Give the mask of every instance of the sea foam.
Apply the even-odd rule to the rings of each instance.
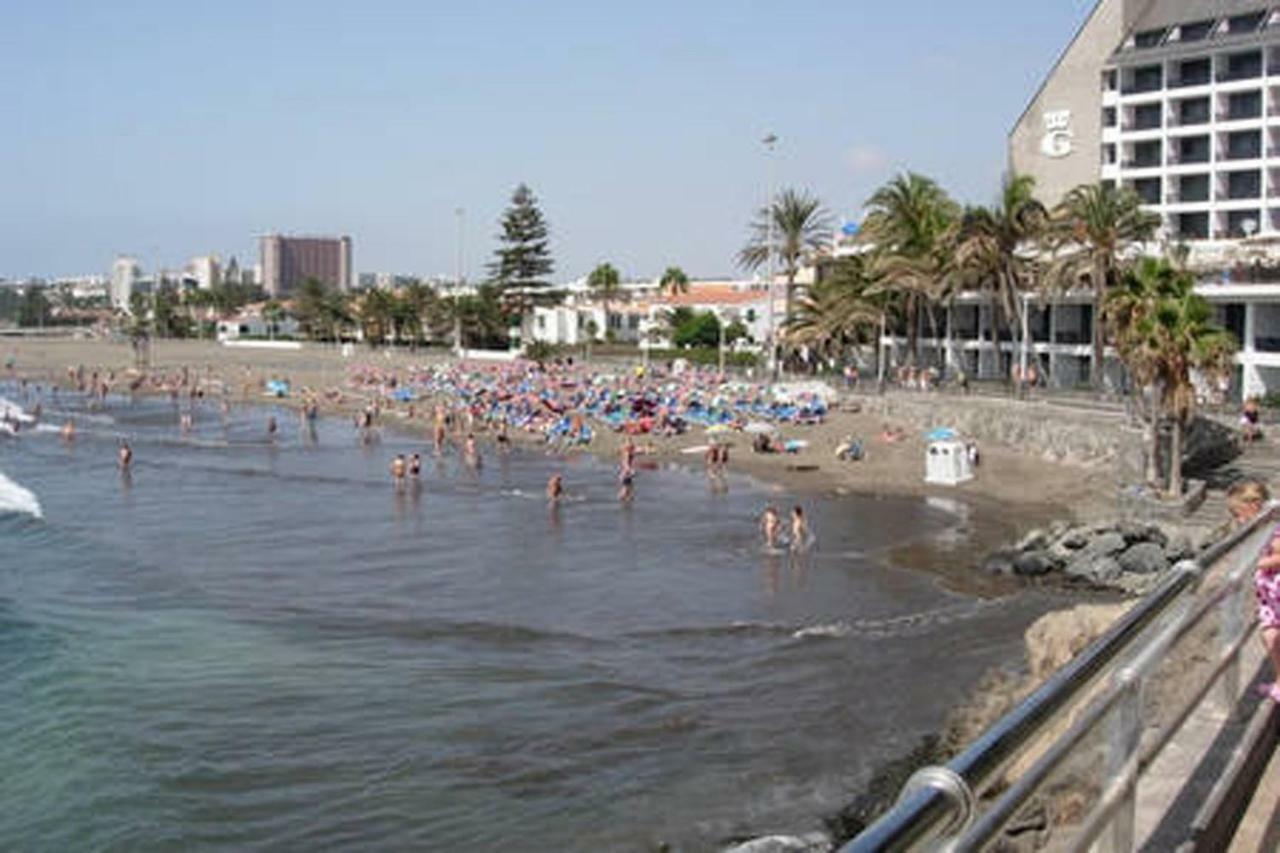
[[[38,500],[34,493],[10,479],[0,471],[0,516],[8,514],[26,514],[38,518],[43,518],[42,509]]]
[[[29,423],[35,419],[23,410],[22,407],[3,397],[0,397],[0,419],[8,419],[15,420],[21,423]]]

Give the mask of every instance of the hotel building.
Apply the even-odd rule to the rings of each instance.
[[[1099,0],[1009,134],[1009,161],[1013,172],[1035,176],[1041,200],[1052,206],[1077,185],[1104,181],[1131,188],[1161,220],[1158,244],[1146,248],[1153,253],[1177,243],[1189,249],[1188,265],[1199,278],[1198,290],[1216,306],[1220,322],[1237,336],[1241,345],[1233,393],[1249,395],[1280,389],[1280,4],[1247,0]],[[1073,384],[1089,375],[1090,299],[1079,297],[1046,307],[1033,353],[1057,384]],[[992,352],[988,360],[1003,370],[1000,357]]]
[[[262,270],[262,286],[271,298],[288,298],[305,279],[313,278],[344,291],[352,288],[352,242],[349,236],[331,237],[289,236],[271,234],[260,237],[260,262]]]

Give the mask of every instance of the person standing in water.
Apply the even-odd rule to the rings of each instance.
[[[812,542],[812,534],[802,507],[798,505],[793,507],[791,518],[791,548],[795,551],[807,550]]]
[[[548,502],[553,504],[558,502],[564,495],[563,477],[559,474],[553,474],[548,481],[546,489],[546,495]]]
[[[76,430],[73,418],[69,418],[63,425],[60,431],[60,436],[64,442],[70,442],[74,440]]]
[[[121,438],[117,456],[119,468],[124,472],[129,472],[133,457],[133,452],[127,440]]]
[[[270,439],[274,440],[278,431],[278,425],[275,416],[272,415],[267,418],[267,432]]]
[[[474,434],[468,433],[465,440],[464,447],[464,456],[466,463],[472,467],[479,467],[481,463],[481,459],[476,440]]]
[[[394,484],[398,487],[402,485],[405,479],[407,466],[405,458],[403,454],[397,454],[392,461],[390,465],[390,472],[392,476]]]
[[[771,504],[766,506],[760,518],[759,524],[765,547],[772,550],[778,549],[781,545],[781,538],[783,525],[777,509]]]
[[[408,467],[409,474],[414,478],[418,478],[421,473],[421,458],[419,453],[415,452],[410,456]]]

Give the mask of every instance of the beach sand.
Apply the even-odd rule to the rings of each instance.
[[[993,501],[1011,508],[1040,508],[1031,515],[1040,516],[1049,509],[1064,517],[1087,517],[1114,507],[1114,491],[1103,471],[1054,463],[1015,448],[986,444],[981,447],[981,465],[974,480],[957,487],[934,486],[923,483],[925,446],[922,436],[909,431],[903,440],[889,444],[877,439],[886,422],[878,416],[835,410],[822,425],[783,427],[783,438],[808,440],[809,446],[797,454],[752,454],[749,435],[731,435],[731,470],[746,473],[790,491],[932,496]],[[376,351],[360,348],[346,360],[335,346],[308,345],[299,351],[225,347],[212,342],[160,341],[153,346],[152,371],[171,371],[187,368],[202,379],[220,381],[235,400],[265,402],[261,384],[272,378],[289,379],[296,393],[279,403],[299,405],[301,389],[342,389],[344,400],[321,406],[327,414],[350,414],[369,398],[346,387],[348,369],[363,363],[386,370],[446,361],[438,352]],[[126,370],[134,366],[133,349],[124,342],[35,339],[3,342],[0,349],[5,357],[14,356],[17,375],[65,384],[67,368]],[[700,429],[681,436],[670,438],[641,436],[636,441],[651,451],[651,458],[701,465],[700,455],[680,453],[684,449],[708,443]],[[387,423],[415,431],[429,428],[430,404],[418,401],[414,421],[404,417],[408,405],[391,406]],[[867,456],[860,462],[841,462],[834,457],[835,448],[850,434],[863,439]],[[598,428],[589,450],[615,458],[623,436]],[[964,405],[954,398],[939,398],[939,406]]]

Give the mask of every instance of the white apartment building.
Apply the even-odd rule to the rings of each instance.
[[[673,345],[664,333],[667,328],[666,315],[681,306],[697,312],[712,312],[724,326],[739,321],[747,328],[749,341],[758,343],[766,340],[768,332],[768,296],[763,282],[722,280],[690,282],[688,292],[674,295],[663,293],[657,281],[628,282],[622,285],[623,296],[610,302],[608,313],[582,278],[562,288],[566,295],[562,304],[554,306],[535,306],[531,321],[531,333],[534,340],[555,344],[579,345],[585,343],[594,331],[594,340],[612,339],[618,342],[639,344],[643,348],[663,349]],[[779,300],[776,318],[781,323],[783,305]]]
[[[121,310],[128,311],[132,294],[141,276],[141,268],[136,258],[124,256],[118,256],[113,264],[112,269],[110,287],[110,296],[113,307]]]
[[[221,284],[221,268],[217,256],[210,255],[194,257],[188,264],[186,270],[187,275],[194,280],[196,287],[201,290],[210,290]]]
[[[1280,389],[1280,4],[1255,0],[1099,0],[1011,131],[1009,139],[1010,166],[1016,173],[1034,175],[1041,199],[1052,206],[1078,184],[1105,181],[1132,188],[1162,220],[1157,244],[1146,248],[1153,254],[1179,243],[1189,248],[1189,266],[1199,277],[1198,291],[1216,306],[1220,320],[1242,343],[1233,393],[1251,395]],[[1062,300],[1048,312],[1036,349],[1055,383],[1067,385],[1088,377],[1091,369],[1088,299]],[[966,345],[992,351],[983,362],[1006,371],[1013,346],[969,341]],[[1083,328],[1082,340],[1060,340],[1054,330]]]

